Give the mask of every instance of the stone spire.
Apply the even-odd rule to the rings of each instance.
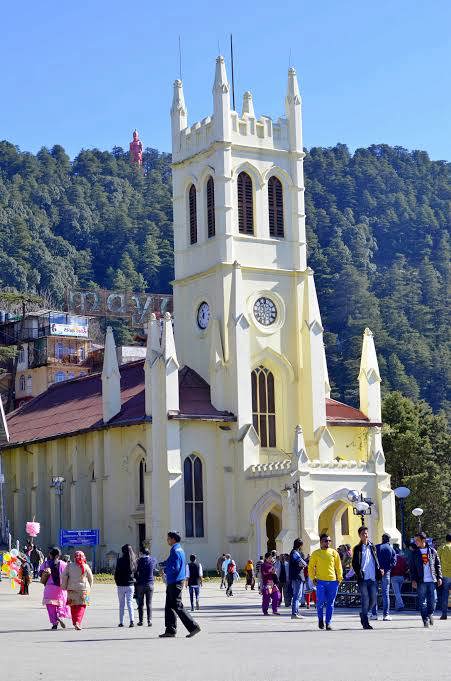
[[[231,136],[230,101],[229,83],[228,83],[224,58],[219,55],[216,60],[215,78],[213,88],[214,112],[214,120],[216,140],[221,141],[230,141]]]
[[[103,418],[104,423],[108,423],[111,419],[119,413],[121,409],[121,400],[120,377],[115,343],[112,329],[109,325],[106,334],[104,352],[103,370],[101,375],[102,385],[102,396]]]
[[[375,347],[373,333],[369,328],[365,328],[363,339],[359,377],[360,410],[368,417],[371,422],[380,423],[382,419],[381,414],[381,394],[380,385],[381,381]]]
[[[174,81],[173,92],[173,97],[171,109],[172,148],[176,151],[179,149],[179,144],[180,132],[186,128],[188,124],[188,120],[187,116],[188,114],[185,103],[182,81],[178,79]]]
[[[211,402],[216,409],[221,410],[225,410],[224,399],[224,356],[219,323],[218,319],[213,318],[210,323],[210,361],[209,370],[211,397]]]
[[[243,96],[242,117],[246,116],[255,118],[255,115],[252,95],[250,91],[246,91]]]
[[[293,151],[303,152],[301,112],[301,99],[300,92],[295,69],[290,66],[288,73],[288,80],[287,93],[285,103],[289,129],[290,149]]]
[[[145,382],[145,412],[146,416],[151,416],[152,412],[152,392],[151,369],[156,357],[161,354],[160,337],[160,324],[154,313],[152,313],[150,319],[147,330],[147,335],[146,356],[144,364]]]
[[[174,336],[173,332],[172,319],[170,313],[166,312],[164,316],[163,325],[163,331],[161,345],[161,351],[165,366],[166,386],[166,401],[167,411],[179,411],[179,386],[178,377],[179,365],[176,352]]]
[[[293,471],[302,470],[308,468],[308,458],[302,426],[298,425],[295,427],[295,431],[293,447],[293,454],[292,465],[291,467]]]

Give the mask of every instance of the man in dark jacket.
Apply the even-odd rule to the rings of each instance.
[[[379,564],[376,548],[369,540],[368,531],[367,527],[363,526],[358,529],[360,540],[359,544],[354,547],[352,559],[352,566],[356,576],[361,597],[361,610],[360,617],[363,629],[372,629],[373,627],[369,624],[368,613],[372,610],[376,603],[377,595],[377,581],[380,580],[384,573]]]
[[[152,624],[152,601],[154,586],[154,572],[157,562],[155,558],[151,556],[148,548],[142,548],[141,555],[138,561],[135,576],[136,577],[135,592],[138,608],[139,621],[137,626],[143,626],[143,621],[144,599],[146,602],[147,620],[149,628]]]
[[[176,636],[177,626],[177,622],[176,617],[178,616],[188,631],[187,639],[200,632],[200,627],[183,607],[182,598],[183,587],[186,577],[186,563],[185,554],[180,544],[180,535],[175,532],[168,532],[167,541],[171,548],[169,556],[164,565],[164,570],[166,578],[165,626],[165,632],[158,637],[163,638],[172,638]]]
[[[390,542],[390,536],[385,532],[382,536],[382,542],[383,543],[376,545],[377,555],[380,567],[383,569],[384,573],[382,577],[381,584],[383,607],[383,621],[391,621],[389,610],[390,610],[390,593],[391,570],[396,564],[397,558],[395,550]],[[377,602],[372,611],[373,618],[377,620]]]
[[[291,603],[292,609],[291,619],[304,619],[299,613],[299,605],[302,598],[304,584],[305,580],[304,569],[307,564],[301,551],[303,544],[302,539],[298,538],[294,540],[292,552],[291,550],[289,557],[289,579],[291,583],[292,593],[292,599]]]
[[[420,532],[415,535],[416,550],[414,551],[410,567],[412,582],[412,587],[418,591],[418,598],[421,616],[425,627],[427,628],[433,624],[433,615],[436,604],[436,588],[440,587],[442,583],[442,571],[439,557],[435,549],[427,545],[427,536],[424,532]]]

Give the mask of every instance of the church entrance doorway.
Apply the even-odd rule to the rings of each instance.
[[[327,533],[331,537],[333,548],[337,548],[342,545],[347,544],[354,545],[358,539],[358,534],[357,530],[360,525],[360,519],[353,514],[352,506],[344,501],[340,500],[333,503],[323,510],[318,519],[318,533],[319,537],[323,533]]]
[[[141,550],[144,545],[145,539],[146,541],[146,528],[145,523],[139,523],[138,526],[138,539],[139,549]]]
[[[281,524],[280,517],[271,511],[266,518],[266,525],[267,547],[267,551],[271,551],[276,549],[276,539],[279,534],[281,530]]]

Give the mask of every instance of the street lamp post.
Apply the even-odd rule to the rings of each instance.
[[[401,517],[401,548],[404,548],[405,544],[405,516],[404,518],[405,510],[405,500],[410,494],[410,489],[403,486],[395,488],[394,493],[397,498],[400,499]]]
[[[422,528],[421,520],[421,516],[422,516],[424,512],[422,508],[417,507],[412,510],[412,514],[418,519],[418,531],[421,532]]]
[[[53,476],[51,487],[55,489],[55,492],[58,498],[59,504],[59,531],[56,543],[59,544],[60,542],[60,538],[62,527],[62,499],[64,488],[65,478],[61,476]]]
[[[347,497],[349,501],[353,504],[353,514],[361,517],[361,521],[362,527],[365,526],[365,515],[371,515],[371,508],[374,503],[370,497],[364,497],[362,492],[360,494],[355,490],[349,490]]]

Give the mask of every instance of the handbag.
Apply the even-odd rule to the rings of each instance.
[[[44,570],[41,575],[40,580],[40,582],[44,585],[46,585],[51,573]]]

